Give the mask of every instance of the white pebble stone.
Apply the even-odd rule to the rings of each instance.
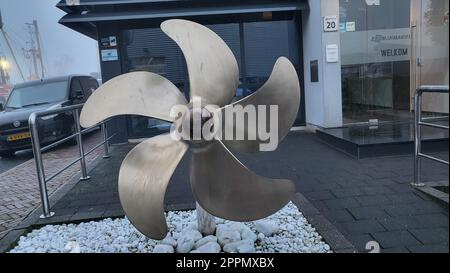
[[[160,245],[155,246],[152,252],[155,253],[174,253],[174,248],[172,246],[164,244],[160,244]]]
[[[207,236],[199,240],[195,243],[195,249],[197,249],[202,246],[210,242],[214,242],[217,243],[217,237],[212,235],[208,235],[210,236]]]
[[[201,246],[197,249],[196,248],[197,253],[220,253],[221,249],[220,245],[216,242],[209,242]]]

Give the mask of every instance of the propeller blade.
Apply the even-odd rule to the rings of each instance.
[[[159,240],[165,238],[167,231],[167,225],[164,212],[164,199],[167,186],[174,171],[188,149],[188,145],[183,142],[173,140],[169,134],[165,134],[151,138],[141,143],[131,150],[122,163],[119,174],[119,196],[124,211],[131,222],[138,230],[148,237]]]
[[[185,57],[189,74],[191,99],[195,96],[201,97],[206,103],[221,106],[228,104],[234,96],[237,89],[239,78],[239,71],[237,62],[231,50],[219,36],[208,28],[196,23],[190,21],[177,19],[164,21],[161,25],[161,29],[172,39],[179,45]]]
[[[87,128],[95,125],[111,117],[121,115],[137,115],[156,118],[167,121],[174,121],[170,114],[171,108],[175,105],[186,105],[187,101],[181,92],[167,79],[159,75],[148,72],[131,72],[114,78],[102,85],[89,97],[82,110],[80,117],[80,122],[83,127]]]
[[[248,169],[219,141],[214,141],[205,147],[192,150],[191,171],[191,185],[195,198],[203,208],[211,214],[228,220],[241,222],[258,220],[269,216],[281,209],[287,204],[295,193],[295,186],[290,180],[271,179],[259,176]]]
[[[282,141],[289,132],[296,119],[300,103],[300,87],[297,73],[291,62],[286,57],[280,57],[277,61],[271,74],[267,82],[261,88],[251,95],[237,102],[222,108],[222,117],[225,117],[226,110],[232,107],[239,106],[245,107],[249,105],[259,106],[264,104],[267,108],[266,115],[267,121],[266,125],[267,131],[270,127],[269,109],[270,105],[278,105],[278,144]],[[249,120],[247,115],[239,117],[244,121],[248,121],[246,127],[244,122],[234,122],[234,119],[228,119],[224,118],[223,135],[224,137],[227,128],[232,128],[236,134],[244,134],[246,140],[227,140],[223,137],[223,142],[227,147],[240,152],[252,153],[260,151],[260,144],[268,141],[262,141],[257,129],[257,123],[259,119],[258,112],[256,111],[256,120]],[[256,140],[248,140],[247,135],[250,128],[255,128],[254,135]]]

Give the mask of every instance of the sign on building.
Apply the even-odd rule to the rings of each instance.
[[[337,16],[326,16],[325,15],[323,25],[324,23],[324,31],[327,32],[335,32],[339,30],[339,21]]]

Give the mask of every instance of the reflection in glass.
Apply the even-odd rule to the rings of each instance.
[[[223,39],[234,53],[240,69],[240,78],[235,100],[238,100],[251,94],[257,90],[266,82],[270,75],[277,59],[282,56],[289,58],[297,69],[299,69],[299,39],[297,26],[294,20],[288,21],[277,21],[238,23],[206,25]],[[176,85],[185,96],[189,98],[189,83],[188,74],[184,57],[178,46],[159,29],[153,28],[124,30],[126,55],[126,65],[128,71],[147,71],[159,74],[167,78]],[[128,121],[128,131],[131,137],[144,137],[159,134],[170,129],[170,124],[160,121],[143,117],[130,117]]]
[[[410,78],[411,38],[409,25],[410,17],[410,0],[380,1],[378,5],[369,5],[370,1],[362,0],[340,0],[341,61],[342,67],[342,95],[344,124],[366,122],[372,119],[376,119],[380,121],[391,121],[411,118],[410,107]]]

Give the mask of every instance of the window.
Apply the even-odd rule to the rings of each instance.
[[[340,13],[342,88],[343,114],[344,123],[366,122],[371,119],[386,120],[392,121],[411,118],[410,105],[410,65],[411,51],[410,14],[410,0],[387,0],[377,1],[355,0],[340,0]]]
[[[13,89],[7,101],[6,108],[17,109],[44,104],[62,101],[67,99],[67,81],[62,81],[58,82],[54,82],[39,84],[16,88]]]
[[[299,52],[299,27],[296,21],[292,20],[282,21],[250,22],[206,25],[224,40],[234,54],[239,66],[240,76],[235,101],[251,94],[259,89],[268,79],[278,58],[284,56],[290,59],[296,68],[300,69]],[[126,60],[128,71],[147,71],[160,74],[174,83],[188,98],[189,94],[189,79],[184,57],[178,46],[159,29],[137,29],[125,31],[126,43]],[[161,133],[170,129],[170,124],[162,121],[140,117],[130,117],[128,121],[129,131],[132,137],[142,137]]]
[[[86,77],[82,78],[81,77],[81,82],[84,93],[86,98],[84,99],[87,100],[93,92],[97,89],[98,85],[97,81],[93,79]]]

